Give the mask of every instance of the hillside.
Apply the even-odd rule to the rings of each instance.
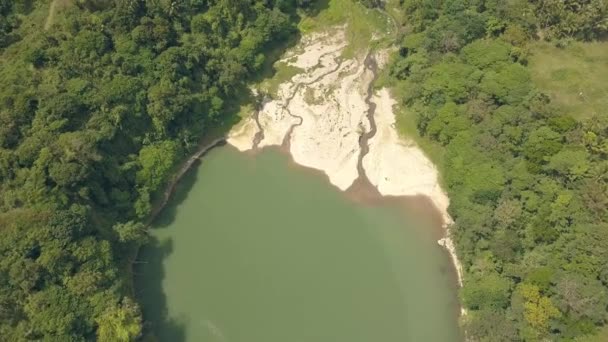
[[[295,31],[295,1],[181,1],[111,1],[107,0],[49,1],[0,1],[0,234],[0,340],[99,341],[130,341],[142,334],[142,319],[139,306],[132,298],[130,262],[139,245],[147,241],[146,221],[161,187],[171,177],[175,166],[195,149],[202,137],[234,120],[234,105],[248,78],[260,72],[266,61],[264,51],[280,45]]]
[[[401,101],[401,116],[398,120],[403,133],[414,136],[439,167],[450,199],[450,213],[455,220],[451,230],[465,272],[461,298],[468,313],[462,320],[468,338],[475,341],[511,341],[572,340],[592,337],[606,323],[608,299],[607,265],[608,261],[608,119],[605,81],[607,45],[596,40],[606,36],[607,4],[600,1],[429,1],[403,1],[395,7],[404,33],[389,73],[395,94]]]

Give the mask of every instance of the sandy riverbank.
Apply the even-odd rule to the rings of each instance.
[[[356,169],[361,152],[360,141],[362,134],[370,132],[371,124],[366,116],[371,109],[366,100],[375,73],[364,64],[366,54],[348,59],[343,58],[342,53],[347,44],[343,27],[329,33],[307,36],[281,61],[303,71],[280,85],[277,94],[263,104],[257,115],[257,123],[253,116],[245,120],[230,133],[227,142],[242,151],[252,149],[254,137],[262,128],[263,138],[257,147],[282,145],[287,147],[295,162],[301,165],[323,171],[328,176],[331,183],[342,190],[346,190],[360,177],[366,177],[381,195],[402,196],[427,196],[441,213],[446,228],[452,221],[448,213],[449,200],[439,183],[437,169],[416,144],[401,137],[396,130],[393,108],[395,102],[386,88],[373,93],[371,101],[375,106],[373,117],[377,131],[368,141],[369,151],[362,159],[364,175]],[[462,284],[462,268],[457,259],[452,241],[447,237],[438,241],[450,252],[458,275],[458,283]],[[379,67],[387,63],[387,54],[385,50],[373,56]]]
[[[394,101],[391,97],[388,89],[383,88],[374,95],[372,99],[376,106],[375,118],[377,127],[377,133],[369,142],[370,150],[363,160],[364,167],[369,180],[383,196],[408,196],[423,195],[429,197],[436,208],[441,212],[444,225],[446,230],[453,221],[448,212],[449,199],[439,184],[439,175],[435,166],[414,142],[400,137],[395,127],[395,116],[393,112]],[[456,251],[452,240],[447,236],[437,241],[440,245],[447,249],[450,254],[457,272],[459,285],[462,286],[462,267],[457,258]]]

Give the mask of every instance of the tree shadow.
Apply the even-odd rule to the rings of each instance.
[[[173,243],[171,239],[162,242],[155,238],[151,242],[143,247],[140,252],[141,260],[147,260],[134,265],[134,281],[137,289],[136,294],[136,299],[142,304],[142,308],[144,319],[143,340],[173,341],[177,342],[181,341],[185,341],[185,323],[169,317],[166,295],[162,287],[162,284],[166,274],[163,266],[163,262],[173,251]]]
[[[175,186],[175,189],[171,196],[166,206],[161,210],[151,226],[152,230],[169,228],[175,220],[177,216],[182,203],[186,201],[198,178],[198,172],[201,165],[201,161],[197,161],[184,175]]]
[[[306,15],[311,17],[315,17],[321,13],[321,12],[329,7],[329,1],[331,0],[317,0],[313,1],[312,5],[304,9]]]
[[[252,76],[251,81],[255,83],[258,83],[266,79],[272,78],[276,73],[275,63],[280,60],[280,57],[289,49],[297,45],[301,38],[299,31],[295,31],[294,33],[289,35],[283,41],[268,44],[265,53],[265,59],[259,71]]]

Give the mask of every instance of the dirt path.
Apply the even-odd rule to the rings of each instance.
[[[44,27],[45,30],[48,30],[54,21],[56,5],[58,0],[53,0],[50,5],[49,10],[49,11]]]
[[[71,0],[53,0],[50,5],[49,8],[49,12],[44,26],[44,30],[48,30],[53,24],[55,20],[56,15],[59,10],[65,8],[71,4]]]

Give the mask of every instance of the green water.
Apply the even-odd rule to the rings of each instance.
[[[136,282],[148,329],[161,341],[274,342],[347,342],[460,341],[457,319],[456,291],[447,255],[437,246],[429,223],[397,205],[373,206],[353,203],[318,174],[292,165],[284,154],[270,150],[253,156],[240,153],[230,147],[221,147],[212,151],[198,168],[183,181],[173,202],[163,213],[153,232],[155,241],[140,253]]]

